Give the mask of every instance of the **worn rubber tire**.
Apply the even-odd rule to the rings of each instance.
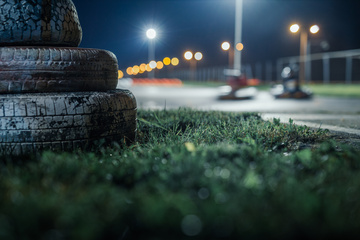
[[[0,47],[0,93],[62,92],[91,91],[104,91],[116,89],[118,81],[118,66],[116,56],[109,51],[97,49],[69,48],[43,47]]]
[[[8,155],[15,156],[32,154],[47,149],[65,151],[72,151],[79,148],[84,149],[90,149],[101,141],[110,142],[114,141],[130,143],[135,140],[136,128],[136,112],[137,110],[135,98],[131,92],[126,90],[116,90],[105,92],[52,93],[22,94],[10,94],[0,95],[0,155]]]
[[[75,6],[71,0],[36,0],[28,1],[0,0],[0,46],[61,46],[76,47],[80,44],[82,37],[82,31]]]

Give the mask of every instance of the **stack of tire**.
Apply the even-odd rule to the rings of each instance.
[[[82,37],[82,31],[74,4],[71,0],[26,0],[22,1],[0,0],[0,70],[0,155],[10,155],[15,156],[32,154],[47,149],[65,151],[72,151],[78,149],[89,149],[102,143],[107,143],[115,141],[128,143],[134,141],[136,129],[136,100],[129,90],[116,90],[118,79],[118,67],[115,55],[106,50],[78,48]]]

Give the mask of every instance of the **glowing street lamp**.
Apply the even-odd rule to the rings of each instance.
[[[234,53],[235,52],[231,51],[231,46],[229,42],[226,41],[222,43],[221,46],[222,50],[226,51],[227,53],[228,51],[228,60],[229,68],[231,68],[233,64],[233,62],[232,62],[234,58]]]
[[[305,80],[305,67],[306,69],[305,61],[307,61],[308,47],[308,32],[298,24],[294,24],[290,26],[290,30],[292,33],[296,33],[300,31],[300,57],[299,64],[300,62],[299,71],[299,77],[296,84],[298,89],[300,85],[300,82],[304,82]],[[319,32],[321,28],[317,25],[312,25],[309,29],[309,33],[315,34]]]
[[[157,34],[155,29],[151,28],[146,31],[146,36],[149,40],[148,57],[148,62],[150,62],[154,60],[155,58],[155,39]],[[154,71],[152,71],[148,73],[150,78],[154,78]]]
[[[195,76],[197,61],[198,61],[202,60],[203,56],[204,55],[200,52],[196,52],[194,55],[191,51],[186,51],[184,54],[184,58],[189,61],[190,65],[190,68],[192,80],[196,79],[195,78]]]
[[[184,54],[184,58],[189,61],[193,58],[193,53],[190,51],[186,51]]]
[[[228,51],[230,48],[230,43],[228,42],[224,42],[221,44],[221,48],[225,51]]]
[[[200,52],[196,52],[194,55],[195,60],[199,61],[202,60],[203,56],[204,55]]]

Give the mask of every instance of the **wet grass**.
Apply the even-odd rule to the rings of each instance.
[[[328,237],[343,238],[360,234],[360,167],[359,152],[345,145],[341,145],[329,139],[327,131],[294,125],[290,119],[288,124],[282,124],[277,118],[270,122],[264,121],[256,114],[248,114],[213,112],[203,112],[186,109],[166,111],[152,111],[138,110],[138,141],[130,146],[115,146],[99,149],[95,152],[59,153],[47,152],[28,161],[9,161],[3,160],[0,167],[0,239],[186,239],[190,238],[201,239],[323,239]]]
[[[312,84],[310,85],[306,85],[315,95],[326,96],[340,97],[353,98],[360,98],[360,84]]]

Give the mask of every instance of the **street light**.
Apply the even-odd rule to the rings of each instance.
[[[151,28],[146,31],[146,35],[149,40],[148,55],[148,62],[154,61],[155,59],[155,43],[154,38],[155,40],[157,33],[156,35],[156,30],[152,28]],[[150,78],[154,78],[154,71],[150,71],[148,75]]]
[[[233,50],[232,52],[231,50],[231,46],[229,42],[226,41],[222,43],[221,46],[222,50],[227,51],[228,53],[228,60],[229,68],[231,68],[233,64],[234,54]]]
[[[197,61],[198,61],[202,60],[203,56],[204,55],[200,52],[196,52],[194,55],[191,51],[186,51],[184,54],[184,58],[189,61],[190,65],[191,77],[193,81],[195,78],[196,67]]]
[[[296,33],[300,31],[300,55],[299,64],[300,62],[299,71],[299,77],[296,84],[298,89],[300,85],[300,82],[304,82],[305,80],[305,70],[306,66],[305,65],[305,61],[307,61],[307,55],[309,50],[308,47],[308,32],[302,27],[298,24],[293,24],[290,26],[290,30],[292,33]],[[314,34],[319,33],[320,29],[318,25],[312,25],[309,29],[310,33]]]
[[[199,61],[203,58],[203,54],[200,52],[196,52],[194,55],[195,60]]]
[[[225,51],[229,50],[230,48],[230,43],[228,42],[224,42],[221,44],[221,48]]]
[[[236,0],[235,5],[235,31],[234,36],[235,34],[234,43],[237,44],[242,42],[242,28],[243,8],[243,0]],[[233,53],[234,58],[233,56],[234,69],[240,70],[241,72],[241,50],[236,51],[236,48],[234,48]]]

